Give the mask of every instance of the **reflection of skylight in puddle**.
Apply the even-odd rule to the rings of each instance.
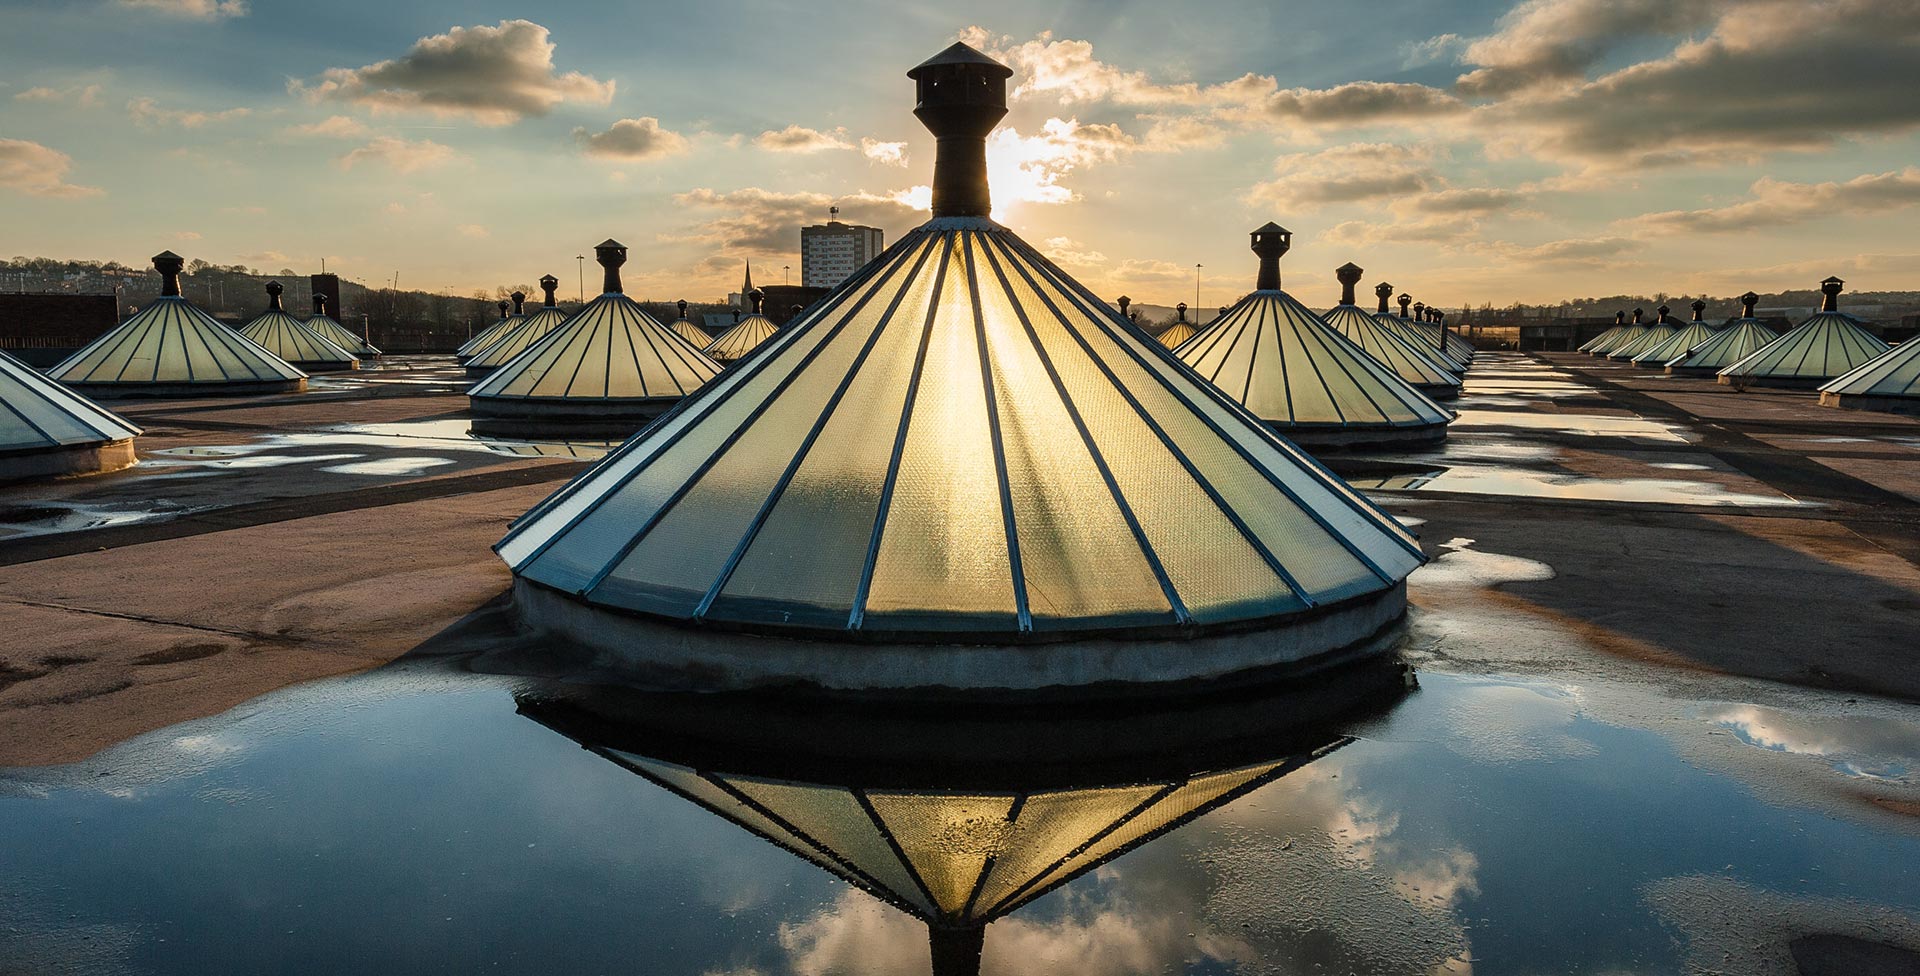
[[[1462,465],[1418,475],[1367,476],[1348,479],[1355,487],[1367,490],[1425,490],[1528,497],[1661,504],[1742,507],[1807,507],[1813,504],[1782,496],[1733,492],[1716,483],[1665,479],[1610,479],[1516,468]]]
[[[1454,422],[1454,428],[1493,427],[1509,427],[1558,431],[1576,435],[1640,438],[1666,442],[1687,443],[1697,439],[1681,428],[1668,424],[1639,418],[1576,414],[1552,414],[1511,411],[1488,411],[1467,409],[1462,411]]]

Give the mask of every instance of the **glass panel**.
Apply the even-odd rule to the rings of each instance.
[[[1161,585],[1086,446],[1013,305],[1024,308],[1055,371],[1088,373],[1085,354],[1062,329],[1036,320],[1050,318],[1023,280],[1007,279],[1013,293],[1002,288],[992,262],[982,259],[980,266],[990,359],[996,374],[996,398],[1030,609],[1039,629],[1047,619],[1098,617],[1139,624],[1173,622],[1172,611]]]
[[[1021,893],[1016,904],[1026,901],[1055,882],[1072,877],[1156,831],[1190,817],[1196,811],[1278,768],[1282,764],[1265,764],[1257,766],[1195,777],[1098,841],[1086,850],[1041,877],[1033,887]]]
[[[611,574],[607,590],[632,588],[635,596],[622,605],[678,616],[688,616],[715,582],[754,518],[796,456],[806,436],[825,411],[829,398],[848,372],[866,336],[843,332],[798,373],[790,384],[660,520]],[[869,529],[856,531],[863,552]],[[870,404],[844,404],[848,409],[866,411]],[[865,447],[885,451],[878,444]]]
[[[922,273],[903,283],[906,292],[892,316],[887,316],[893,288],[871,300],[845,328],[838,342],[859,345],[876,329],[883,329],[863,366],[711,610],[713,618],[845,627],[865,565],[879,496],[886,475],[938,265],[936,255]],[[837,318],[837,309],[812,328],[826,330]]]
[[[789,822],[824,847],[868,875],[894,897],[930,913],[935,910],[853,793],[841,788],[768,782],[739,778],[728,778],[728,783]]]
[[[964,910],[989,857],[1002,853],[1012,826],[1006,818],[1014,805],[1012,796],[944,796],[870,793],[867,797],[932,894],[939,911],[954,916]]]
[[[893,628],[1013,628],[1014,596],[997,470],[991,445],[979,353],[964,263],[957,248],[940,292],[910,425],[866,604],[870,624],[878,616]]]
[[[1163,788],[1159,783],[1139,786],[1087,789],[1030,796],[1021,807],[975,904],[981,912],[988,911],[1108,828]]]

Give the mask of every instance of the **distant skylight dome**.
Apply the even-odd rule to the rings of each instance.
[[[1434,346],[1416,346],[1375,316],[1385,316],[1391,285],[1383,285],[1384,291],[1376,289],[1379,300],[1379,313],[1369,313],[1356,306],[1355,287],[1365,271],[1350,262],[1335,271],[1342,286],[1342,300],[1322,317],[1327,324],[1358,345],[1378,362],[1390,369],[1403,380],[1436,400],[1456,398],[1460,390],[1460,381]]]
[[[1228,396],[1281,433],[1303,444],[1331,446],[1389,443],[1423,443],[1443,440],[1453,415],[1399,377],[1280,288],[1279,259],[1289,249],[1291,233],[1271,222],[1251,233],[1252,248],[1260,259],[1256,290],[1231,307],[1227,314],[1180,348],[1177,356]]]
[[[728,330],[712,340],[703,351],[717,362],[727,363],[742,358],[776,333],[778,329],[763,313],[764,293],[758,289],[751,289],[744,298],[750,303],[751,313],[738,321]]]
[[[1887,351],[1889,347],[1854,317],[1837,310],[1837,298],[1845,282],[1832,276],[1822,282],[1823,304],[1821,310],[1765,347],[1720,371],[1718,380],[1722,385],[1749,386],[1815,387],[1851,371]]]
[[[1692,318],[1684,328],[1680,328],[1661,341],[1650,344],[1633,356],[1631,360],[1635,366],[1646,368],[1659,368],[1701,344],[1714,335],[1716,330],[1702,319],[1707,303],[1697,299],[1691,304]]]
[[[278,281],[269,281],[265,287],[270,300],[266,311],[241,328],[240,333],[286,361],[307,372],[350,370],[359,368],[359,362],[353,354],[309,328],[284,310],[281,301],[282,287]]]
[[[1188,306],[1183,302],[1177,306],[1177,321],[1154,338],[1169,349],[1176,349],[1197,334],[1197,330],[1187,319]]]
[[[858,690],[954,689],[998,693],[1109,683],[1155,683],[1262,668],[1368,645],[1404,608],[1404,579],[1422,559],[1417,544],[1393,519],[1207,385],[1012,232],[989,219],[984,138],[1005,113],[1005,69],[961,44],[915,69],[919,116],[938,137],[932,217],[675,410],[516,522],[496,549],[514,572],[522,620],[649,673],[674,673],[705,688],[811,683]],[[740,639],[733,630],[809,639],[787,642]]]
[[[185,260],[168,250],[152,259],[163,280],[161,297],[114,329],[97,338],[48,372],[53,378],[94,397],[220,395],[240,395],[304,390],[307,374],[206,314],[181,296],[178,279]]]
[[[652,317],[622,292],[619,269],[625,263],[627,247],[610,239],[596,247],[596,258],[604,270],[604,292],[532,345],[496,369],[468,391],[472,412],[482,426],[499,428],[518,423],[575,425],[590,424],[634,431],[719,373],[720,366]]]
[[[539,281],[545,295],[542,307],[531,315],[522,313],[504,322],[505,327],[492,342],[479,348],[466,362],[468,377],[474,379],[484,377],[507,363],[565,322],[568,316],[557,307],[556,292],[559,279],[546,274]],[[513,292],[515,308],[520,307],[524,299],[523,292]]]
[[[705,349],[715,338],[690,321],[687,316],[688,301],[682,299],[677,302],[678,318],[668,325],[670,329],[698,348]]]
[[[1616,361],[1629,361],[1646,352],[1662,345],[1680,333],[1680,324],[1670,316],[1671,307],[1663,303],[1656,310],[1656,319],[1633,338],[1615,345],[1606,353],[1607,358]]]

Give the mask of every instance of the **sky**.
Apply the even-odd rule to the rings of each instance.
[[[174,0],[0,0],[0,254],[119,260],[136,266],[163,248],[221,264],[333,271],[368,284],[468,293],[554,274],[578,290],[578,256],[610,236],[630,246],[626,290],[640,298],[714,300],[737,286],[748,259],[760,284],[799,281],[798,226],[825,220],[829,205],[896,238],[924,220],[933,142],[914,117],[907,69],[961,38],[1013,67],[1011,111],[988,145],[996,217],[1101,294],[1171,305],[1221,306],[1250,290],[1257,265],[1245,234],[1270,219],[1295,232],[1283,284],[1312,306],[1337,299],[1332,269],[1351,260],[1399,289],[1444,307],[1661,292],[1726,294],[1809,287],[1831,273],[1866,291],[1920,287],[1920,244],[1912,233],[1920,184],[1920,4],[1910,0],[1490,0],[1306,3],[1295,0],[1033,0],[930,4],[901,0],[641,2]]]

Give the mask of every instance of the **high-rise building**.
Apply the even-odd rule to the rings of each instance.
[[[883,232],[878,228],[843,223],[837,220],[838,208],[830,208],[830,219],[826,224],[803,227],[801,231],[802,285],[809,287],[833,288],[839,284],[883,251]]]

